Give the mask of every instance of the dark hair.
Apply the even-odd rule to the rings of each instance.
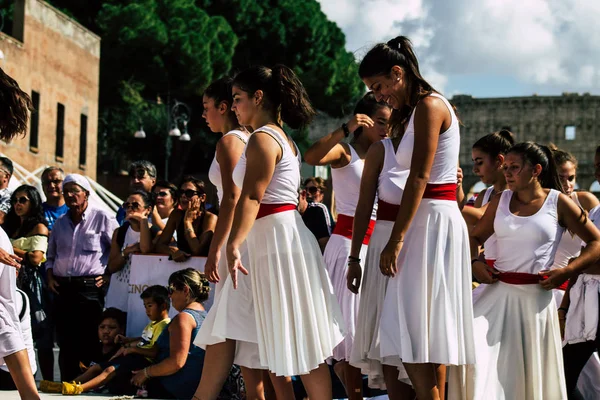
[[[303,186],[306,186],[307,184],[312,182],[321,192],[325,192],[327,188],[326,184],[324,179],[320,177],[309,177],[304,181]]]
[[[14,170],[13,163],[9,158],[5,157],[0,157],[0,163],[9,173],[12,177]]]
[[[142,199],[146,208],[150,207],[151,209],[154,205],[154,199],[151,193],[149,193],[143,190],[136,190],[129,193],[128,197],[134,195],[139,195]]]
[[[502,130],[486,135],[476,141],[472,148],[480,150],[495,159],[500,154],[506,154],[515,143],[515,138],[513,133],[503,128]]]
[[[191,175],[186,175],[188,176],[184,176],[179,186],[180,189],[182,185],[186,183],[191,183],[195,186],[197,191],[201,192],[201,194],[205,194],[206,193],[205,189],[205,185],[203,181]],[[205,212],[205,202],[201,202],[200,207],[201,211]]]
[[[204,92],[204,96],[213,99],[215,106],[217,106],[224,102],[226,103],[228,111],[227,112],[227,116],[231,121],[235,121],[235,124],[238,124],[237,118],[235,114],[231,109],[233,103],[232,92],[232,87],[233,79],[229,77],[223,77],[213,82],[206,88]]]
[[[140,297],[142,300],[146,299],[150,299],[156,303],[160,307],[166,304],[166,310],[168,311],[170,307],[170,300],[167,288],[161,285],[154,285],[148,287],[141,293]]]
[[[186,286],[189,288],[191,298],[198,302],[202,303],[208,299],[211,288],[210,288],[208,280],[205,278],[204,274],[192,268],[182,269],[171,274],[168,281],[169,285],[173,285],[176,289],[181,290]]]
[[[546,146],[538,144],[534,142],[523,142],[515,145],[510,149],[508,153],[514,153],[520,155],[524,161],[534,166],[538,164],[543,168],[539,178],[540,183],[543,188],[554,189],[564,193],[564,190],[558,175],[557,168],[551,150]]]
[[[32,102],[30,96],[19,88],[18,83],[0,68],[0,139],[9,142],[16,136],[26,134],[29,117],[29,111],[33,111]]]
[[[41,224],[47,226],[47,222],[43,210],[41,197],[37,189],[30,185],[21,185],[11,194],[11,207],[6,217],[3,227],[9,237],[14,238],[13,235],[17,234],[16,238],[26,236],[36,225]],[[25,192],[30,201],[29,213],[24,219],[21,225],[21,218],[16,214],[14,206],[18,192]]]
[[[106,319],[114,319],[118,324],[120,328],[124,331],[126,330],[126,313],[114,307],[110,307],[105,310],[102,314],[99,324]]]
[[[233,85],[238,87],[243,91],[248,93],[252,96],[260,89],[263,93],[263,100],[266,106],[277,115],[278,120],[280,115],[282,121],[294,129],[297,129],[308,125],[316,113],[311,104],[307,93],[304,87],[296,75],[291,69],[284,65],[278,64],[271,69],[263,66],[257,66],[249,68],[237,74],[233,80]]]
[[[59,171],[63,176],[64,177],[65,175],[64,170],[61,168],[57,166],[51,166],[49,167],[48,167],[42,172],[41,177],[42,181],[43,181],[45,177],[53,171]]]
[[[151,190],[152,190],[154,201],[155,204],[156,202],[156,196],[154,192],[156,188],[163,188],[168,189],[170,193],[175,202],[177,201],[177,193],[178,189],[176,185],[165,180],[158,180],[154,185]]]
[[[360,114],[364,114],[372,118],[378,110],[382,108],[392,109],[387,103],[377,101],[375,95],[371,92],[367,92],[356,105],[353,114],[355,115]],[[362,134],[363,128],[359,126],[354,132],[354,136],[355,138]]]
[[[403,69],[406,75],[408,94],[408,105],[399,110],[393,110],[390,121],[390,125],[393,134],[397,134],[404,124],[420,100],[434,92],[437,92],[421,75],[419,68],[418,60],[413,50],[411,41],[406,36],[399,36],[385,43],[380,43],[373,47],[365,56],[361,62],[359,68],[359,75],[362,79],[382,75],[389,76],[392,68],[397,65]]]
[[[129,167],[129,172],[130,174],[135,171],[139,169],[143,169],[147,172],[150,177],[155,178],[156,178],[157,174],[157,171],[155,165],[150,162],[146,160],[139,160],[131,163]]]
[[[566,162],[572,162],[577,169],[578,162],[576,158],[570,153],[566,151],[560,149],[554,144],[549,142],[548,146],[552,152],[553,157],[557,167],[563,166]]]

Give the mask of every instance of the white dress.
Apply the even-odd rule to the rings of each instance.
[[[19,311],[17,307],[17,297],[16,272],[15,268],[0,263],[0,364],[4,363],[4,357],[11,355],[22,350],[27,349],[21,328],[21,323],[19,320]],[[0,227],[0,248],[11,254],[14,254],[12,245],[4,230]]]
[[[530,399],[566,399],[566,392],[560,333],[555,301],[551,291],[546,291],[538,284],[511,284],[500,281],[494,284],[487,285],[474,304],[477,363],[473,366],[449,369],[449,398],[497,400]],[[494,221],[494,228],[497,239],[497,251],[496,268],[502,272],[529,274],[536,275],[552,266],[557,247],[564,230],[559,224],[557,209],[559,191],[551,190],[540,210],[531,216],[516,216],[510,212],[510,202],[514,192],[508,190],[502,193]]]
[[[250,272],[256,319],[260,360],[272,372],[279,376],[289,376],[306,374],[315,369],[333,354],[333,349],[344,339],[344,322],[316,239],[304,224],[299,213],[295,209],[267,215],[256,220],[247,238]],[[262,204],[269,205],[280,204],[297,205],[300,180],[300,157],[294,154],[287,140],[276,130],[267,126],[257,129],[254,134],[263,132],[271,136],[282,148],[282,157],[275,167],[275,171],[262,199]],[[246,168],[245,153],[236,166],[233,176],[236,185],[242,185]]]
[[[212,345],[223,342],[228,339],[236,341],[236,350],[234,358],[234,364],[253,369],[265,369],[266,367],[260,363],[258,349],[251,283],[250,277],[238,273],[238,288],[234,289],[227,265],[225,245],[222,247],[218,268],[221,279],[216,286],[215,299],[193,343],[205,349],[207,345]],[[209,171],[209,179],[216,187],[220,204],[223,197],[223,190],[221,170],[215,156]],[[241,245],[240,251],[244,265],[250,270],[246,242]],[[234,129],[223,136],[234,135],[247,144],[247,137],[244,132]]]
[[[18,313],[24,315],[20,321],[20,324],[23,340],[26,346],[31,370],[34,375],[37,371],[36,355],[33,343],[30,311],[29,300],[26,294],[18,288],[15,298],[15,305]],[[3,360],[0,363],[0,369],[6,372],[10,372]]]
[[[397,365],[403,363],[434,363],[450,365],[471,364],[475,362],[475,351],[473,334],[472,293],[472,278],[467,227],[456,201],[431,198],[423,198],[408,229],[397,261],[399,272],[389,282],[384,302],[380,325],[381,357],[387,357]],[[431,95],[444,101],[452,117],[451,126],[440,135],[430,175],[429,187],[433,189],[442,184],[455,185],[460,142],[458,120],[447,100],[436,94]],[[397,152],[398,163],[409,163],[412,155],[415,134],[414,129],[414,111]]]
[[[350,358],[351,365],[361,369],[362,373],[368,376],[368,384],[370,388],[386,389],[382,367],[385,363],[380,354],[380,347],[379,328],[382,309],[389,278],[382,274],[379,267],[380,254],[389,239],[394,222],[391,218],[385,219],[378,216],[368,249],[363,271],[363,276],[360,291],[360,301],[356,326],[356,333]],[[399,166],[396,160],[392,139],[385,139],[380,142],[384,147],[384,162],[378,180],[377,194],[379,201],[399,207],[409,170]],[[399,366],[401,379],[406,376],[402,366]],[[379,209],[383,211],[384,207],[380,205]]]
[[[352,225],[347,225],[352,223],[358,202],[360,190],[360,183],[364,166],[364,162],[350,144],[351,158],[349,164],[340,168],[331,169],[333,188],[336,198],[336,205],[338,216],[338,222],[325,248],[323,256],[325,263],[328,272],[344,318],[346,333],[345,339],[334,349],[333,360],[349,360],[354,339],[360,296],[353,293],[347,288],[347,279],[348,259],[351,249],[351,243]],[[359,256],[361,260],[365,259],[368,245],[364,241]],[[372,220],[376,215],[376,206],[372,213]],[[368,232],[369,237],[372,232]]]

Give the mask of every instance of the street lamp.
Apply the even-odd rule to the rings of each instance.
[[[184,103],[175,100],[168,116],[167,127],[170,128],[166,136],[165,151],[165,180],[168,180],[169,159],[170,159],[172,146],[171,137],[179,137],[179,141],[188,142],[192,139],[187,130],[187,125],[190,119],[191,111],[189,107]],[[140,129],[134,133],[134,138],[141,139],[147,138],[140,120]],[[183,127],[183,135],[179,128],[180,123]]]

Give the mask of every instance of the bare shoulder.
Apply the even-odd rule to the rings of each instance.
[[[587,211],[589,211],[600,204],[600,202],[596,196],[589,192],[585,191],[578,191],[580,192],[576,192],[577,197],[582,207]]]
[[[34,235],[39,235],[48,236],[49,232],[47,227],[45,224],[39,223],[32,229],[31,234]]]

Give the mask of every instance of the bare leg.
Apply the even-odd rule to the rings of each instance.
[[[40,399],[29,361],[27,350],[25,349],[7,356],[5,356],[4,359],[13,380],[16,386],[21,399],[28,400]]]
[[[268,370],[262,370],[262,376],[265,398],[268,400],[277,400],[275,389],[271,380],[271,378],[270,374]]]
[[[332,396],[332,389],[331,380],[328,367],[325,363],[323,363],[306,375],[302,375],[301,378],[310,400],[331,400]]]
[[[75,378],[74,381],[78,383],[84,383],[89,381],[94,378],[102,372],[100,365],[96,364],[86,370],[83,374]]]
[[[273,373],[269,372],[270,379],[274,389],[277,400],[295,399],[294,392],[291,377],[277,376]]]
[[[263,376],[263,370],[246,368],[247,367],[241,367],[242,373],[244,379],[246,390],[246,396],[247,400],[265,400],[265,396]]]
[[[103,371],[95,377],[82,384],[81,385],[83,393],[100,387],[104,385],[114,378],[115,374],[115,366],[109,366]]]
[[[346,361],[340,361],[334,365],[334,370],[337,375],[344,386],[349,400],[363,400],[362,391],[362,377],[360,369],[356,368],[352,366]]]
[[[439,394],[440,400],[445,400],[446,386],[446,365],[440,364],[438,364],[436,370],[438,389],[439,387]]]
[[[389,400],[411,400],[415,399],[416,395],[415,391],[410,385],[405,383],[398,380],[398,370],[396,366],[387,365],[383,365],[384,380],[386,384]]]
[[[404,363],[405,368],[416,392],[418,400],[440,400],[439,390],[437,383],[436,364],[426,363],[418,364]]]
[[[207,346],[205,356],[201,380],[197,389],[194,395],[194,400],[216,400],[221,391],[224,384],[231,370],[235,354],[236,344],[234,340],[227,339],[226,341],[212,345]]]

